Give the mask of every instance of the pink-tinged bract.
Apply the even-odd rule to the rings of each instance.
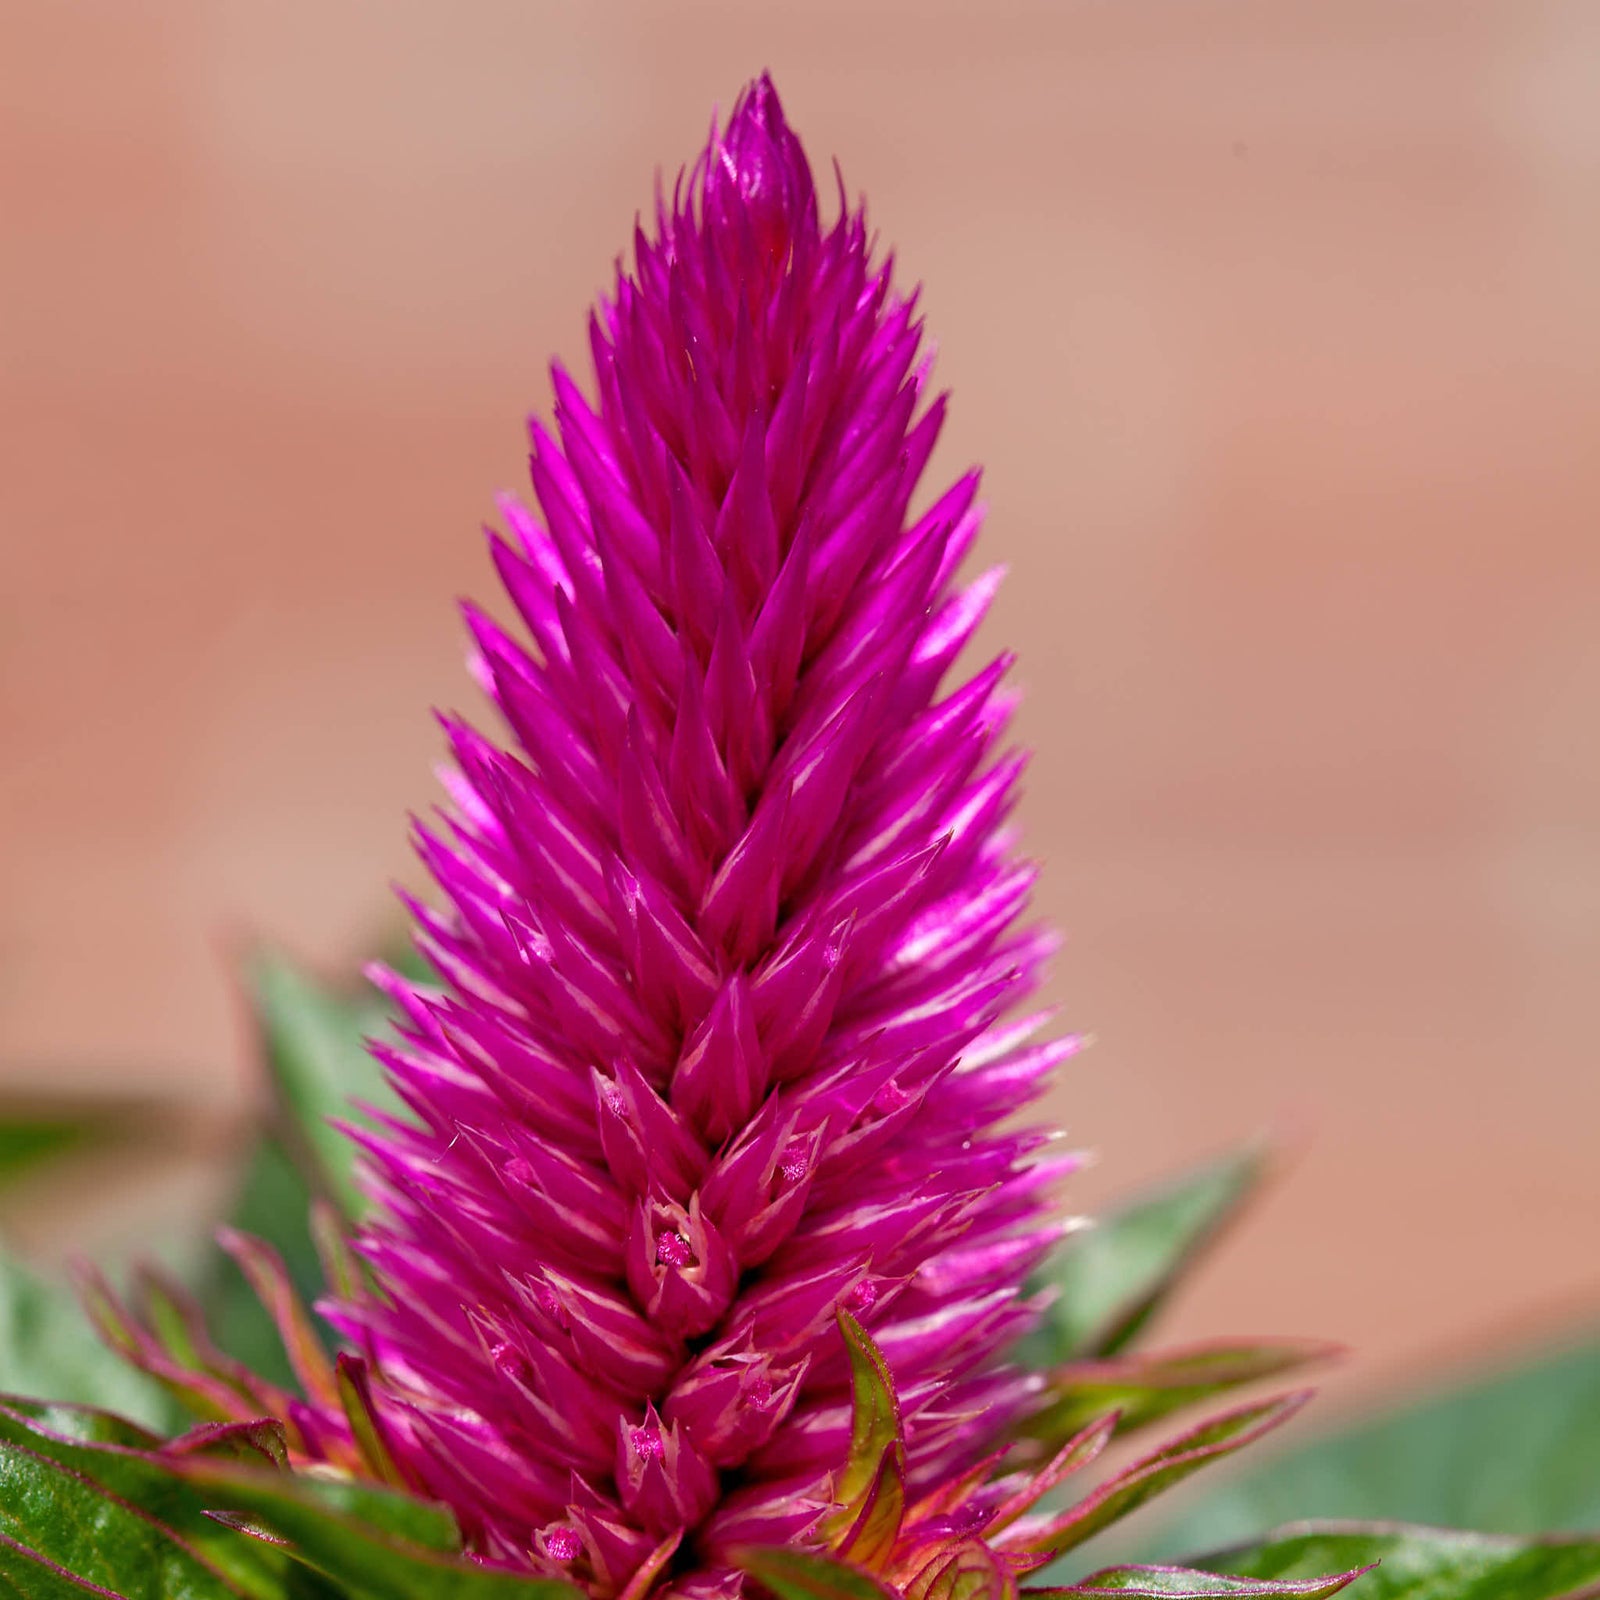
[[[691,1593],[735,1593],[740,1547],[819,1542],[851,1440],[851,1374],[839,1313],[859,1318],[891,1372],[902,1415],[904,1492],[962,1528],[961,1496],[1030,1389],[1002,1355],[1033,1317],[1023,1281],[1056,1237],[1051,1192],[1070,1163],[1012,1122],[1071,1043],[1031,1044],[1032,1025],[1001,1022],[1034,985],[1051,940],[1020,923],[1034,873],[1014,856],[1007,824],[1023,759],[1002,745],[1012,703],[1002,658],[961,682],[946,681],[995,592],[996,574],[957,578],[980,524],[975,472],[911,509],[945,413],[930,395],[915,293],[901,294],[845,198],[826,227],[807,160],[765,77],[743,95],[592,317],[590,391],[556,367],[554,425],[531,424],[534,510],[507,499],[491,550],[515,623],[468,608],[476,674],[510,733],[507,747],[449,716],[451,810],[417,834],[443,907],[411,906],[439,988],[380,974],[403,1016],[399,1041],[376,1046],[410,1115],[360,1133],[372,1213],[355,1241],[375,1283],[323,1307],[352,1349],[387,1471],[452,1508],[485,1558],[574,1578],[601,1600],[652,1583]],[[311,1399],[297,1423],[307,1452],[337,1455],[350,1439],[344,1414]]]

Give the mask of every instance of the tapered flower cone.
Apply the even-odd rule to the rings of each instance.
[[[1031,988],[1050,939],[1015,925],[1033,881],[1004,829],[1022,758],[996,752],[1012,703],[999,661],[953,689],[943,683],[995,590],[994,573],[960,588],[954,576],[979,527],[975,473],[910,515],[945,409],[927,396],[915,294],[900,296],[849,206],[824,230],[807,159],[765,77],[741,99],[590,322],[594,399],[555,368],[555,430],[532,424],[533,514],[508,500],[492,554],[525,638],[469,608],[477,674],[513,736],[509,751],[450,717],[452,814],[418,837],[447,909],[412,908],[441,991],[385,978],[406,1018],[404,1042],[381,1053],[414,1121],[365,1137],[376,1217],[358,1243],[383,1289],[329,1312],[377,1373],[377,1408],[404,1476],[455,1507],[484,1551],[578,1575],[599,1595],[620,1590],[664,1539],[683,1530],[679,1569],[719,1571],[731,1546],[799,1539],[820,1519],[850,1437],[848,1372],[835,1315],[852,1310],[882,1348],[905,1406],[909,1479],[924,1492],[971,1465],[1023,1384],[994,1358],[1030,1321],[1022,1280],[1057,1235],[1045,1207],[1061,1164],[1040,1158],[1041,1134],[1000,1131],[1071,1044],[1032,1046],[997,1020]]]
[[[924,1491],[973,1464],[1024,1383],[994,1358],[1029,1322],[1022,1280],[1060,1231],[1045,1219],[1061,1163],[1041,1158],[1041,1134],[1000,1131],[1071,1044],[1034,1046],[996,1022],[1031,988],[1050,939],[1015,925],[1033,881],[1005,831],[1022,758],[997,752],[1011,706],[1000,660],[953,689],[943,681],[983,614],[997,577],[954,578],[979,526],[976,473],[909,513],[945,409],[927,396],[915,302],[872,255],[863,213],[847,208],[825,229],[808,161],[765,77],[741,99],[592,319],[593,401],[558,367],[554,431],[532,424],[534,514],[508,501],[492,555],[525,638],[468,609],[478,675],[513,736],[509,751],[450,717],[452,813],[418,837],[447,909],[413,906],[423,948],[446,982],[437,992],[385,978],[408,1022],[383,1059],[415,1120],[365,1137],[376,1217],[358,1243],[384,1291],[332,1307],[332,1320],[370,1360],[391,1449],[407,1479],[455,1506],[485,1551],[579,1575],[598,1595],[620,1590],[663,1540],[683,1529],[679,1569],[717,1571],[733,1545],[801,1538],[824,1512],[850,1437],[848,1371],[835,1317],[845,1307],[873,1333],[902,1396],[911,1486]]]
[[[484,1558],[575,1579],[595,1596],[737,1592],[736,1551],[789,1544],[866,1549],[839,1521],[851,1453],[854,1354],[839,1326],[862,1327],[899,1405],[888,1466],[901,1507],[921,1503],[940,1537],[981,1525],[1007,1503],[984,1459],[1038,1386],[1001,1359],[1034,1316],[1022,1284],[1056,1237],[1052,1191],[1073,1163],[1013,1121],[1073,1042],[1031,1043],[1038,1019],[1002,1021],[1033,988],[1051,939],[1018,923],[1033,881],[1006,828],[1023,759],[1001,745],[1012,703],[1002,658],[956,684],[945,681],[995,593],[997,574],[957,581],[980,522],[975,472],[911,512],[945,409],[928,394],[915,294],[902,295],[845,198],[825,228],[807,159],[765,77],[742,96],[591,319],[592,395],[557,367],[554,428],[532,424],[533,511],[508,500],[492,554],[517,624],[509,631],[469,606],[476,674],[510,733],[507,747],[449,716],[451,810],[417,836],[443,905],[411,905],[437,989],[378,973],[403,1016],[399,1041],[376,1046],[409,1115],[359,1132],[372,1211],[325,1314],[352,1347],[334,1377],[306,1350],[307,1400],[260,1405],[287,1417],[296,1453],[379,1474],[449,1504]]]

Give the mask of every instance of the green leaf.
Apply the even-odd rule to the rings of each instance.
[[[142,1429],[77,1408],[0,1401],[0,1580],[30,1599],[74,1592],[66,1573],[128,1600],[583,1600],[571,1584],[492,1569],[462,1557],[458,1525],[445,1507],[359,1482],[296,1475],[264,1465],[281,1450],[281,1434],[270,1424],[201,1429],[157,1451]]]
[[[75,1295],[68,1287],[43,1277],[0,1252],[0,1391],[23,1391],[50,1400],[68,1400],[111,1409],[156,1426],[171,1425],[175,1410],[158,1386],[127,1365],[99,1340]]]
[[[228,1227],[217,1230],[217,1244],[239,1265],[255,1295],[276,1326],[301,1392],[312,1402],[325,1407],[339,1404],[339,1389],[330,1357],[302,1296],[294,1284],[278,1251],[257,1237]]]
[[[253,1466],[267,1465],[286,1472],[289,1468],[288,1446],[285,1425],[275,1418],[265,1417],[256,1420],[202,1424],[164,1445],[161,1450],[168,1456],[205,1455],[244,1462]]]
[[[252,1150],[238,1197],[230,1213],[230,1223],[237,1231],[260,1239],[273,1246],[284,1261],[291,1284],[308,1303],[323,1292],[322,1276],[308,1221],[312,1199],[309,1186],[277,1140],[266,1137]],[[219,1348],[280,1388],[295,1388],[294,1374],[276,1326],[235,1261],[219,1248],[209,1254],[199,1293],[208,1325]]]
[[[308,1305],[324,1292],[324,1276],[311,1226],[313,1206],[332,1204],[335,1214],[352,1219],[364,1206],[352,1178],[355,1147],[328,1120],[359,1118],[352,1099],[391,1109],[397,1102],[363,1041],[386,1030],[391,1009],[374,988],[331,989],[278,955],[263,951],[254,957],[245,973],[273,1091],[273,1123],[253,1149],[229,1220],[235,1231],[267,1242],[282,1259],[292,1288]],[[209,1255],[200,1295],[217,1346],[280,1388],[295,1389],[295,1377],[277,1328],[236,1263],[220,1250]],[[388,953],[388,964],[419,980],[429,976],[421,960],[407,949]],[[317,1322],[313,1329],[331,1353],[337,1341]]]
[[[395,1539],[432,1554],[457,1555],[462,1547],[460,1531],[447,1506],[354,1479],[240,1469],[237,1464],[211,1459],[176,1461],[171,1465],[189,1484],[203,1489],[206,1503],[215,1508],[274,1515],[279,1508],[313,1508],[317,1518]]]
[[[1140,1554],[1161,1558],[1174,1551],[1259,1537],[1265,1529],[1308,1514],[1321,1518],[1397,1517],[1405,1521],[1527,1535],[1551,1531],[1579,1532],[1600,1524],[1600,1338],[1553,1354],[1544,1353],[1508,1372],[1422,1399],[1253,1466],[1197,1501],[1178,1519],[1141,1544]]]
[[[1017,1353],[1023,1364],[1041,1369],[1086,1356],[1111,1356],[1126,1348],[1141,1332],[1175,1284],[1240,1207],[1262,1178],[1266,1164],[1263,1151],[1253,1148],[1209,1164],[1101,1219],[1095,1227],[1073,1236],[1035,1278],[1032,1288],[1053,1290],[1056,1296],[1038,1329],[1025,1340]]]
[[[353,995],[326,989],[277,956],[257,955],[247,974],[275,1099],[272,1126],[252,1146],[228,1220],[235,1233],[264,1242],[281,1258],[293,1297],[310,1306],[327,1288],[312,1225],[313,1209],[330,1201],[346,1217],[357,1203],[350,1173],[354,1148],[325,1119],[356,1114],[345,1098],[351,1094],[385,1105],[394,1099],[361,1041],[383,1029],[388,1013],[376,990]],[[196,1291],[216,1347],[279,1388],[295,1392],[300,1384],[277,1325],[236,1260],[220,1248],[207,1253]],[[319,1318],[303,1324],[331,1358],[337,1342]],[[301,1340],[302,1365],[310,1350]]]
[[[174,1107],[149,1097],[124,1095],[62,1095],[24,1090],[0,1094],[0,1188],[62,1156],[99,1146],[170,1140]]]
[[[976,1538],[963,1541],[948,1560],[938,1565],[930,1577],[919,1574],[913,1586],[918,1600],[1012,1600],[1016,1593],[1015,1574],[994,1549]]]
[[[17,1600],[85,1600],[85,1596],[95,1596],[102,1600],[123,1600],[111,1591],[79,1579],[4,1535],[0,1535],[0,1597],[13,1597]]]
[[[82,1408],[52,1408],[0,1400],[0,1531],[49,1561],[135,1600],[198,1600],[245,1595],[254,1600],[278,1600],[285,1596],[331,1596],[326,1587],[284,1586],[290,1559],[279,1549],[244,1536],[209,1517],[210,1502],[158,1454],[123,1442],[148,1436],[113,1417],[95,1416]],[[66,1420],[74,1432],[59,1434],[45,1424]]]
[[[1100,1570],[1071,1585],[1057,1588],[1031,1588],[1024,1591],[1027,1596],[1039,1598],[1111,1594],[1161,1600],[1171,1597],[1278,1597],[1282,1600],[1323,1600],[1348,1586],[1371,1568],[1363,1567],[1324,1578],[1270,1580],[1234,1577],[1175,1567],[1119,1566]]]
[[[268,1472],[197,1460],[182,1467],[183,1474],[215,1508],[242,1513],[288,1543],[275,1547],[330,1579],[355,1600],[582,1600],[581,1592],[565,1581],[522,1576],[458,1558],[453,1521],[442,1507],[372,1487]],[[440,1549],[440,1518],[449,1525],[453,1546]]]
[[[1030,1476],[992,1512],[984,1527],[984,1535],[991,1538],[1014,1523],[1047,1495],[1051,1494],[1070,1476],[1086,1467],[1099,1457],[1115,1433],[1118,1419],[1114,1413],[1097,1419],[1063,1444],[1049,1463],[1039,1472]]]
[[[364,1466],[376,1480],[397,1488],[405,1488],[405,1478],[393,1455],[390,1439],[372,1395],[367,1363],[349,1352],[341,1352],[337,1358],[336,1381],[339,1403]]]
[[[273,1082],[284,1137],[293,1156],[304,1164],[313,1188],[335,1200],[347,1216],[358,1217],[366,1205],[353,1180],[354,1145],[329,1120],[353,1116],[352,1100],[390,1108],[398,1103],[363,1041],[385,1029],[390,1013],[382,997],[370,987],[346,994],[320,984],[280,956],[263,951],[250,965],[249,983],[266,1058]]]
[[[240,1589],[181,1541],[142,1506],[140,1511],[109,1497],[97,1483],[18,1443],[15,1436],[27,1430],[0,1427],[0,1531],[13,1553],[30,1552],[34,1563],[51,1563],[130,1600],[237,1600],[241,1594],[270,1596],[270,1588]],[[13,1568],[9,1575],[25,1595],[33,1595],[33,1580],[48,1575]]]
[[[1119,1413],[1119,1435],[1161,1420],[1176,1411],[1246,1385],[1281,1376],[1300,1367],[1338,1355],[1338,1346],[1307,1340],[1216,1342],[1172,1351],[1071,1363],[1047,1375],[1043,1408],[1026,1423],[1025,1434],[1053,1450],[1092,1421],[1112,1411]]]
[[[0,1184],[9,1183],[32,1168],[79,1146],[89,1130],[84,1123],[60,1118],[26,1119],[12,1110],[0,1106]]]
[[[88,1315],[107,1344],[162,1385],[189,1414],[208,1422],[225,1422],[244,1417],[274,1416],[290,1422],[294,1398],[217,1350],[205,1328],[201,1309],[181,1286],[154,1269],[144,1269],[135,1276],[136,1304],[131,1305],[92,1269],[84,1268],[79,1273],[79,1289]]]
[[[897,1445],[903,1454],[903,1430],[892,1375],[877,1345],[849,1312],[841,1310],[837,1317],[848,1355],[852,1390],[852,1431],[849,1455],[833,1486],[833,1497],[839,1508],[824,1521],[823,1530],[834,1538],[846,1536],[878,1484],[886,1456]],[[900,1486],[903,1507],[903,1479]]]
[[[866,1571],[829,1556],[791,1546],[773,1547],[749,1547],[732,1551],[732,1561],[780,1600],[893,1600],[892,1592]]]
[[[1215,1571],[1267,1579],[1293,1579],[1334,1569],[1381,1563],[1353,1592],[1362,1600],[1549,1600],[1589,1593],[1600,1580],[1600,1542],[1592,1540],[1531,1540],[1390,1524],[1329,1524],[1304,1524],[1279,1531],[1262,1544],[1203,1559],[1204,1566]]]
[[[118,1414],[91,1406],[0,1394],[0,1413],[58,1439],[88,1444],[111,1444],[135,1450],[158,1450],[167,1443],[166,1438]]]
[[[1255,1442],[1293,1416],[1310,1397],[1305,1391],[1233,1410],[1174,1437],[1155,1452],[1129,1466],[1042,1528],[1031,1528],[1018,1543],[1020,1547],[1057,1557],[1072,1549],[1200,1469]]]
[[[258,1465],[277,1443],[252,1427],[205,1429],[157,1452],[142,1448],[149,1435],[79,1409],[0,1403],[0,1501],[15,1512],[19,1465],[32,1473],[40,1491],[1,1530],[66,1568],[139,1600],[212,1600],[212,1595],[363,1600],[580,1600],[569,1584],[499,1571],[462,1559],[459,1531],[451,1513],[440,1505],[354,1481],[295,1475]],[[195,1568],[225,1586],[205,1588]],[[64,1421],[71,1433],[56,1433],[43,1423]],[[124,1572],[124,1562],[144,1564]]]
[[[896,1441],[883,1454],[877,1475],[861,1500],[853,1521],[836,1546],[836,1553],[843,1558],[871,1568],[888,1561],[893,1553],[900,1534],[906,1508],[906,1464],[904,1447]]]

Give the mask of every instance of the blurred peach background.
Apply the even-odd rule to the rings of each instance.
[[[546,355],[583,356],[585,311],[661,167],[685,160],[748,75],[770,65],[815,159],[838,155],[925,298],[955,408],[938,465],[988,464],[989,555],[1013,570],[985,642],[1020,647],[1035,763],[1023,821],[1046,867],[1042,910],[1071,933],[1054,983],[1069,1020],[1099,1036],[1058,1093],[1072,1136],[1101,1150],[1083,1207],[1272,1124],[1301,1151],[1270,1201],[1219,1252],[1173,1329],[1323,1333],[1355,1344],[1346,1394],[1600,1310],[1600,1096],[1594,999],[1600,940],[1600,16],[1592,0],[818,0],[810,6],[199,0],[40,4],[0,3],[0,875],[0,1062],[6,1088],[139,1088],[178,1097],[195,1123],[176,1158],[8,1219],[37,1252],[122,1239],[208,1204],[256,1082],[225,974],[226,943],[254,929],[340,970],[393,927],[384,881],[409,870],[404,814],[433,802],[431,704],[472,705],[452,596],[493,588],[477,530],[497,488],[522,486],[522,413],[547,405]]]

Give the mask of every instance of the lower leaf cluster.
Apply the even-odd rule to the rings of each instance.
[[[743,1551],[748,1587],[781,1600],[1049,1600],[1061,1595],[1318,1597],[1351,1587],[1355,1600],[1572,1600],[1600,1593],[1600,1539],[1537,1540],[1363,1523],[1302,1524],[1185,1566],[1118,1565],[1052,1582],[1051,1563],[1164,1489],[1259,1437],[1296,1409],[1297,1396],[1243,1405],[1186,1430],[1106,1475],[1071,1506],[1058,1504],[1065,1480],[1089,1468],[1105,1446],[1178,1411],[1326,1356],[1328,1347],[1292,1341],[1226,1343],[1152,1355],[1131,1349],[1165,1298],[1255,1186],[1263,1161],[1253,1151],[1191,1174],[1074,1239],[1034,1287],[1055,1293],[1050,1312],[1016,1357],[1041,1373],[1040,1399],[1006,1461],[983,1462],[947,1505],[909,1495],[899,1410],[886,1364],[861,1328],[841,1319],[855,1384],[852,1447],[834,1482],[837,1507],[810,1544]],[[450,1511],[385,1486],[379,1463],[355,1458],[347,1475],[294,1468],[294,1440],[276,1420],[210,1423],[172,1440],[107,1410],[0,1395],[0,1600],[115,1600],[580,1600],[569,1583],[492,1566],[468,1553]],[[258,1149],[241,1222],[297,1267],[312,1251],[303,1223],[312,1192],[330,1215],[354,1211],[348,1145],[326,1136],[325,1116],[358,1087],[380,1095],[360,1040],[382,1015],[369,998],[338,999],[270,961],[254,974],[257,1010],[279,1105],[271,1142]],[[0,1261],[1,1365],[9,1383],[37,1384],[166,1420],[172,1405],[104,1350],[97,1355],[81,1314],[58,1289]],[[263,1393],[327,1365],[311,1325],[296,1322],[288,1360],[269,1343],[278,1330],[244,1280],[280,1306],[295,1299],[287,1278],[245,1238],[240,1269],[205,1296],[204,1321],[268,1380]],[[168,1345],[190,1337],[180,1299],[145,1293],[144,1315]],[[666,1569],[643,1571],[620,1600],[641,1600]],[[1497,1412],[1478,1431],[1490,1439],[1505,1423]]]
[[[0,1399],[0,1592],[30,1600],[81,1600],[93,1594],[118,1600],[576,1600],[578,1591],[559,1581],[496,1570],[464,1556],[454,1521],[443,1508],[374,1486],[287,1471],[271,1425],[201,1429],[170,1443],[107,1412],[8,1398]],[[1069,1585],[1021,1590],[1042,1600],[1078,1595],[1169,1596],[1327,1596],[1359,1576],[1361,1600],[1563,1600],[1600,1585],[1600,1540],[1526,1540],[1396,1526],[1307,1524],[1204,1561],[1199,1568],[1109,1567]],[[823,1552],[786,1547],[747,1552],[746,1571],[775,1600],[883,1600],[893,1592],[865,1567]],[[952,1600],[987,1592],[993,1575],[968,1564],[953,1572]]]

